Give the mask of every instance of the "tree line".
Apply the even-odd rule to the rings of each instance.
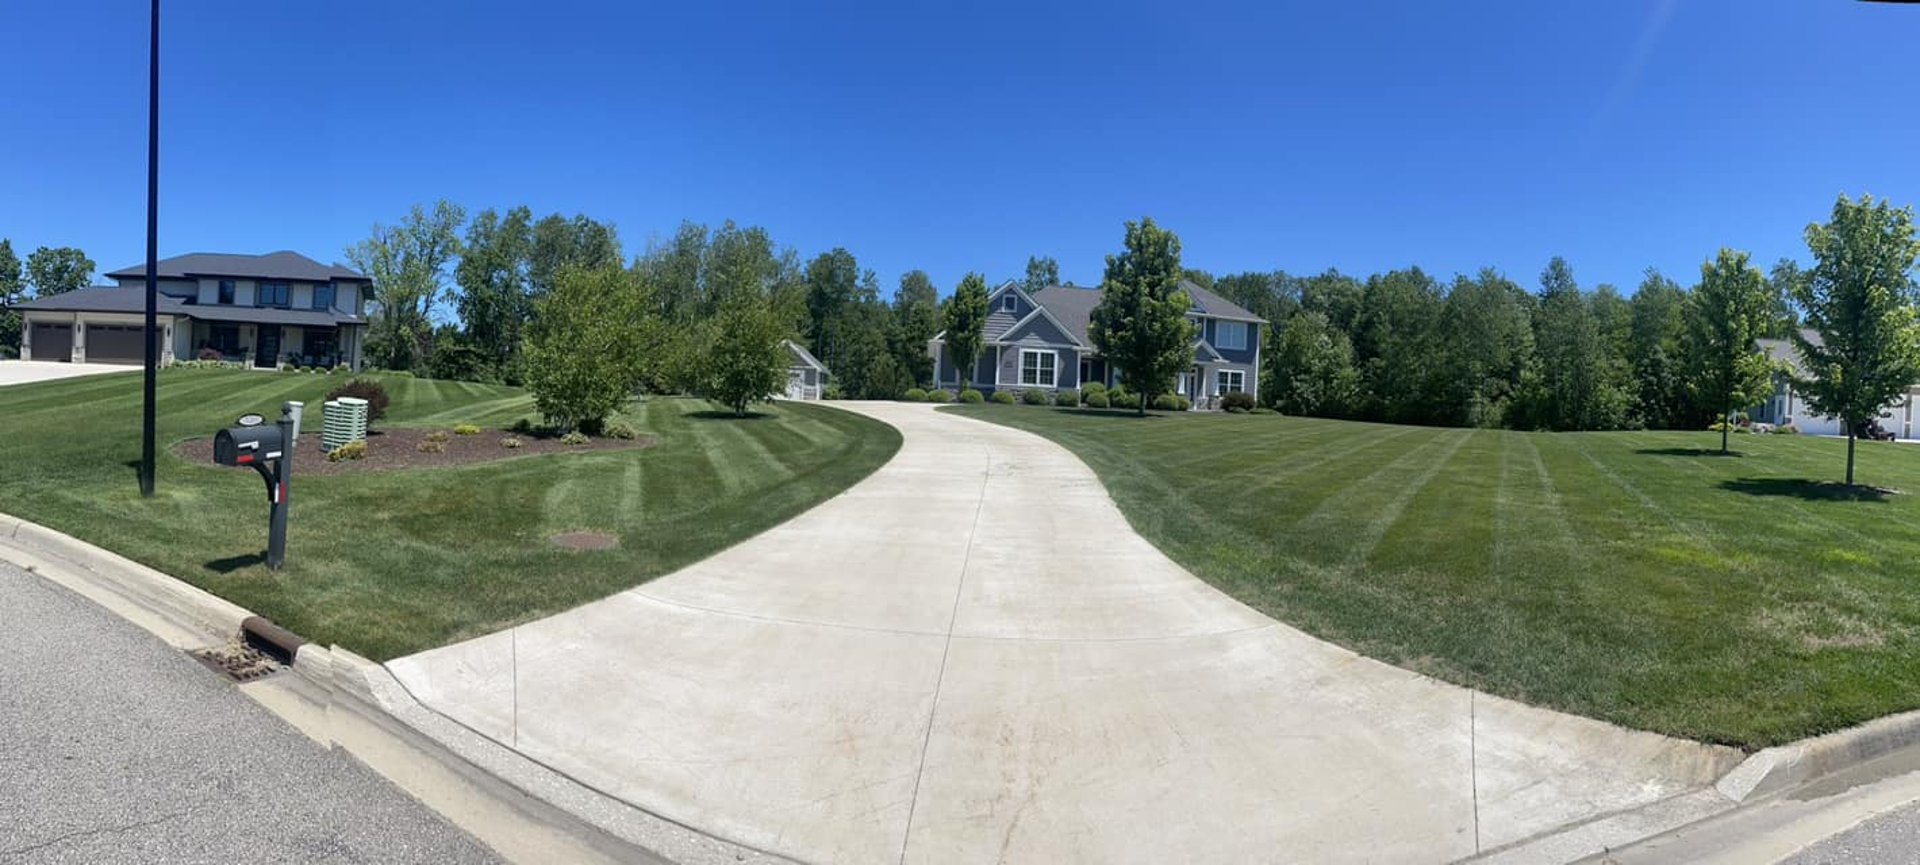
[[[97,266],[80,248],[38,246],[23,263],[14,250],[10,238],[0,238],[0,358],[18,357],[21,338],[21,316],[11,307],[32,297],[47,297],[87,287]]]

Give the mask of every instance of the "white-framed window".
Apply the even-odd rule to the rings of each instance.
[[[1216,393],[1223,394],[1234,392],[1243,392],[1245,388],[1245,370],[1222,369],[1216,371]]]
[[[1009,291],[1002,296],[1001,305],[1001,311],[1012,313],[1017,310],[1017,299],[1012,291]]]
[[[1048,350],[1021,349],[1020,383],[1025,386],[1052,387],[1056,385],[1056,375],[1057,353]]]
[[[1248,332],[1249,326],[1246,322],[1228,321],[1216,321],[1214,348],[1228,350],[1245,350],[1248,346]]]

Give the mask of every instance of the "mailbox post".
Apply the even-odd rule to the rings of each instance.
[[[284,562],[288,512],[290,501],[288,482],[293,469],[293,454],[298,432],[298,421],[302,406],[295,401],[283,405],[281,418],[271,427],[265,426],[259,414],[242,415],[236,426],[219,431],[214,438],[214,459],[217,464],[254,469],[265,480],[270,508],[270,526],[266,563],[270,569],[278,570]]]

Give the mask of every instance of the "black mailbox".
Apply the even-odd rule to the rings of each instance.
[[[217,464],[228,466],[246,466],[282,458],[284,449],[284,434],[278,425],[258,425],[233,427],[219,431],[214,438],[214,458]]]

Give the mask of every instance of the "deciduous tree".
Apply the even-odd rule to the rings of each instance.
[[[526,332],[526,382],[542,415],[561,428],[597,433],[607,417],[618,410],[633,396],[662,333],[660,321],[649,286],[630,270],[617,266],[586,268],[568,265],[555,272],[549,291],[535,302],[536,313]]]
[[[549,291],[558,272],[568,266],[590,269],[618,266],[624,264],[621,244],[614,226],[577,214],[570,219],[555,213],[541,219],[533,226],[533,244],[528,275],[531,292],[537,297]]]
[[[1864,195],[1857,202],[1841,195],[1828,222],[1808,225],[1805,238],[1817,262],[1806,279],[1793,288],[1806,325],[1820,336],[1813,341],[1796,331],[1793,337],[1809,376],[1795,384],[1812,411],[1840,418],[1848,435],[1846,483],[1852,486],[1855,476],[1854,438],[1858,428],[1920,380],[1920,323],[1916,323],[1914,267],[1920,244],[1916,243],[1912,208],[1893,208],[1889,202]]]
[[[737,416],[744,416],[749,404],[769,400],[784,387],[788,359],[783,341],[794,336],[791,315],[783,309],[782,284],[791,281],[791,258],[777,253],[767,233],[758,227],[741,229],[729,222],[713,235],[707,259],[708,290],[716,309],[706,329],[707,361],[701,393],[733,409]]]
[[[1748,253],[1722,248],[1713,261],[1702,263],[1700,283],[1688,299],[1687,310],[1690,386],[1699,401],[1714,408],[1721,423],[1721,453],[1729,452],[1729,414],[1735,408],[1754,405],[1765,398],[1772,380],[1773,364],[1757,347],[1756,340],[1766,332],[1769,313],[1768,292],[1764,275],[1750,264]]]
[[[1026,265],[1025,276],[1022,284],[1025,291],[1031,293],[1047,287],[1059,284],[1059,271],[1057,262],[1051,256],[1046,257],[1030,257]]]
[[[527,277],[533,248],[531,209],[523,206],[510,209],[503,217],[490,208],[481,212],[471,221],[455,275],[460,291],[456,298],[456,308],[465,328],[464,341],[483,355],[495,374],[504,374],[509,383],[518,383],[518,374],[513,372],[521,345],[522,333],[533,306]]]
[[[959,389],[964,390],[969,386],[982,346],[985,321],[988,314],[988,293],[984,277],[977,273],[969,272],[959,283],[953,296],[945,302],[942,312],[945,345],[949,356],[955,365]]]
[[[1139,412],[1143,414],[1156,395],[1167,392],[1174,377],[1193,363],[1196,326],[1186,317],[1193,304],[1180,284],[1184,274],[1180,261],[1180,242],[1175,233],[1157,226],[1149,216],[1138,222],[1127,221],[1123,252],[1107,256],[1102,301],[1091,313],[1089,331],[1096,348],[1121,370],[1124,382],[1141,397]]]
[[[903,372],[910,379],[912,387],[924,387],[932,383],[933,360],[928,351],[928,344],[937,333],[940,326],[937,288],[925,272],[917,269],[902,275],[894,297],[893,311],[894,325],[892,335],[893,351]]]
[[[41,246],[30,254],[25,264],[28,281],[32,284],[37,297],[47,297],[86,288],[91,282],[97,264],[76,247],[49,247]]]
[[[398,226],[375,224],[370,237],[345,251],[351,262],[372,279],[373,323],[367,346],[377,365],[393,369],[409,369],[423,365],[431,350],[436,308],[448,293],[447,270],[462,251],[458,232],[465,219],[465,208],[442,199],[430,210],[416,203]]]
[[[11,308],[26,299],[26,283],[21,262],[13,250],[10,239],[0,238],[0,358],[10,357],[19,354],[22,322],[19,313]]]
[[[1261,396],[1271,406],[1284,413],[1304,416],[1347,417],[1357,394],[1360,379],[1353,365],[1353,351],[1346,335],[1333,326],[1322,312],[1308,311],[1294,316],[1270,336],[1263,357]]]

